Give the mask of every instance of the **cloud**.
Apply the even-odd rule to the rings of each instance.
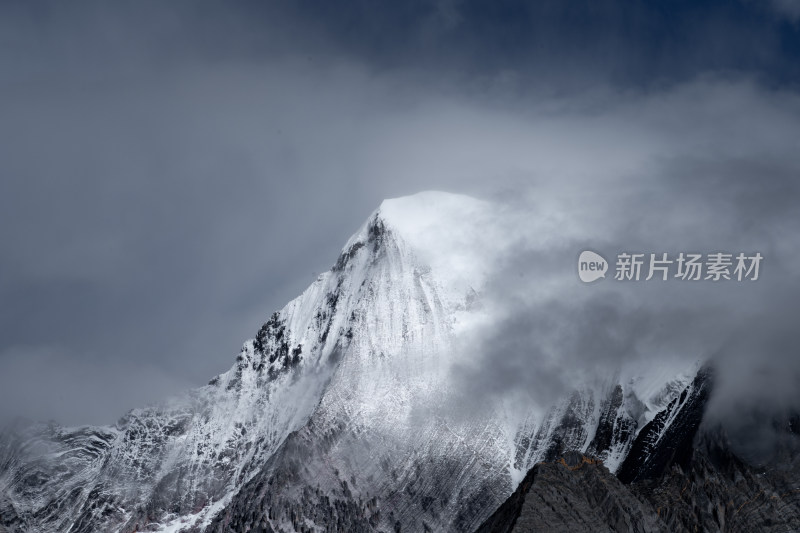
[[[800,20],[800,2],[797,0],[771,0],[770,3],[775,12],[789,19],[794,22]]]
[[[518,209],[529,216],[530,224],[520,224],[519,244],[500,259],[482,296],[495,317],[472,335],[465,350],[471,356],[453,370],[461,391],[482,391],[478,403],[496,401],[545,407],[564,394],[633,363],[673,361],[714,361],[718,369],[718,384],[709,415],[735,429],[752,409],[776,413],[786,409],[800,409],[795,391],[800,365],[796,356],[800,338],[791,320],[800,313],[800,286],[796,272],[800,259],[800,243],[794,229],[800,225],[797,150],[797,97],[790,93],[769,92],[752,83],[704,80],[657,94],[621,99],[590,114],[560,115],[543,124],[533,121],[527,131],[530,151],[509,149],[530,161],[514,160],[519,172],[511,188]],[[613,282],[614,257],[623,251],[648,253],[709,252],[760,252],[766,257],[757,282]],[[575,271],[578,254],[585,249],[598,251],[612,262],[610,277],[589,285],[580,282]],[[543,145],[532,142],[541,128],[553,132]],[[550,219],[549,238],[541,238],[541,221]]]
[[[690,9],[673,14],[678,41],[646,29],[662,15],[646,9],[623,12],[612,6],[598,8],[599,26],[553,4],[536,7],[509,4],[492,11],[471,2],[420,3],[403,6],[259,4],[143,3],[115,7],[100,2],[77,9],[60,4],[5,4],[0,27],[9,44],[0,53],[0,241],[4,255],[0,268],[0,374],[39,396],[38,413],[74,421],[105,422],[184,383],[200,384],[229,367],[242,341],[334,261],[342,244],[383,198],[440,188],[498,199],[538,218],[562,221],[545,254],[556,279],[563,256],[572,262],[574,244],[679,248],[684,246],[765,249],[771,265],[788,265],[793,249],[798,103],[789,84],[771,83],[792,76],[798,63],[772,39],[773,23],[759,18],[745,29],[739,11],[707,20]],[[658,306],[640,316],[622,305],[597,324],[610,362],[630,339],[624,325],[628,319],[658,320]],[[64,374],[106,400],[101,411],[55,387]],[[510,335],[540,312],[518,302],[508,308]],[[586,341],[556,329],[552,343],[564,342],[578,358]],[[630,43],[619,38],[628,17],[645,22]],[[502,267],[526,270],[524,256],[507,258]],[[19,350],[51,353],[24,364]],[[585,311],[587,320],[607,303],[592,299]],[[9,398],[0,410],[10,416],[23,409]],[[570,315],[575,309],[556,300],[552,310]],[[696,19],[721,22],[695,28]],[[506,350],[527,340],[509,338]]]
[[[4,408],[0,415],[0,424],[6,425],[12,417],[20,417],[35,421],[55,420],[66,425],[83,425],[91,422],[102,423],[112,423],[122,415],[121,406],[126,405],[141,407],[158,402],[188,388],[191,383],[165,374],[163,370],[140,360],[123,361],[115,358],[100,358],[90,360],[77,354],[70,354],[52,346],[11,347],[2,353],[3,370],[0,374],[0,403]],[[114,376],[125,376],[124,384],[112,392]]]

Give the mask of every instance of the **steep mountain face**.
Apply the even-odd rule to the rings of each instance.
[[[637,474],[648,477],[625,484],[599,461],[573,452],[555,462],[535,465],[509,499],[477,529],[476,533],[591,532],[755,532],[800,531],[800,434],[792,421],[798,419],[796,415],[791,419],[776,420],[781,442],[780,451],[771,461],[759,467],[751,466],[734,453],[723,431],[718,427],[700,429],[693,440],[663,438],[657,442],[647,439],[650,451],[660,457],[670,454],[671,458],[654,469],[655,463],[644,464]]]
[[[481,304],[491,260],[504,244],[503,210],[491,204],[441,192],[385,201],[346,245],[332,269],[318,278],[302,295],[271,316],[253,339],[245,343],[233,367],[204,386],[161,405],[131,411],[114,426],[71,428],[37,424],[10,428],[0,439],[0,532],[172,531],[473,531],[511,494],[524,473],[539,461],[551,461],[572,449],[602,458],[607,468],[638,480],[663,463],[657,444],[676,441],[691,411],[696,364],[683,368],[610,369],[608,376],[518,420],[493,405],[470,416],[448,416],[448,408],[459,395],[450,373],[463,356],[464,336],[487,316]]]
[[[650,506],[636,498],[625,486],[598,461],[575,452],[568,452],[558,461],[537,464],[526,476],[509,499],[477,529],[476,533],[594,533],[617,532],[656,533],[666,530],[657,513]]]
[[[703,425],[703,413],[713,387],[712,371],[703,367],[693,381],[639,432],[615,476],[599,460],[574,452],[567,452],[556,461],[535,465],[512,495],[477,529],[477,533],[590,532],[715,532],[800,531],[800,417],[796,414],[773,417],[776,451],[766,463],[754,466],[736,455],[722,427]]]
[[[652,481],[662,477],[672,467],[690,469],[694,448],[693,442],[698,431],[713,382],[710,367],[700,369],[690,384],[648,423],[639,431],[615,476],[606,467],[601,460],[573,451],[566,451],[557,460],[538,464],[532,468],[510,498],[479,527],[477,533],[578,532],[621,531],[642,533],[679,530],[687,525],[687,521],[671,520],[669,528],[661,507],[654,507],[647,498],[642,498],[638,486],[625,486],[635,481]],[[600,421],[590,451],[602,453],[602,448],[615,438],[618,433],[604,429],[611,425],[609,410],[621,402],[619,390],[612,395]],[[673,501],[663,501],[664,509],[676,507]],[[653,490],[642,493],[654,494]]]
[[[680,396],[676,397],[645,426],[641,430],[632,444],[629,452],[617,472],[617,477],[624,483],[655,478],[672,465],[686,467],[691,459],[692,442],[700,425],[712,385],[711,372],[709,368],[702,368],[689,386],[681,392]]]

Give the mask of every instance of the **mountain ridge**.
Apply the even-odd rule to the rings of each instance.
[[[14,531],[216,531],[255,513],[251,526],[287,531],[321,527],[335,514],[337,523],[374,530],[471,531],[514,490],[518,473],[564,450],[595,450],[613,467],[620,465],[639,430],[670,404],[692,379],[696,367],[650,375],[650,381],[612,380],[603,388],[581,388],[517,423],[494,409],[465,419],[451,419],[446,409],[454,393],[449,371],[462,356],[458,340],[487,314],[474,301],[480,300],[490,262],[508,243],[517,218],[495,204],[447,193],[427,193],[383,202],[346,244],[330,271],[319,276],[300,296],[269,317],[253,339],[245,342],[233,366],[206,385],[160,405],[132,410],[112,427],[60,428],[32,425],[22,434],[0,436],[0,525]],[[597,437],[602,418],[611,437]],[[247,508],[255,499],[263,503],[258,512]]]

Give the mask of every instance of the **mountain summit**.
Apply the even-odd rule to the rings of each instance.
[[[491,404],[470,416],[449,417],[447,407],[464,394],[480,397],[481,391],[461,391],[451,378],[453,366],[461,362],[466,335],[491,312],[481,305],[492,265],[514,241],[512,230],[520,219],[500,205],[437,191],[384,201],[347,243],[331,268],[282,309],[270,315],[253,339],[245,342],[231,369],[199,388],[159,405],[132,410],[111,427],[79,427],[33,424],[7,430],[0,439],[0,532],[262,531],[474,531],[506,499],[533,465],[575,450],[603,460],[608,470],[642,480],[674,458],[664,457],[658,443],[692,441],[708,385],[696,365],[670,373],[652,371],[637,378],[612,368],[603,384],[577,388],[548,406],[514,418]]]

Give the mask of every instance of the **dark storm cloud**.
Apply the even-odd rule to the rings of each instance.
[[[352,2],[348,3],[298,2],[291,11],[316,22],[314,30],[338,42],[346,52],[355,54],[381,69],[408,67],[463,75],[465,84],[483,89],[498,84],[512,86],[515,91],[528,92],[532,86],[545,92],[610,82],[624,86],[656,86],[694,77],[702,72],[747,70],[772,81],[796,79],[800,71],[794,59],[800,50],[796,28],[775,13],[791,14],[793,0],[739,2],[707,1],[652,2],[572,1],[547,0],[543,1],[505,0],[486,2],[475,0]]]
[[[382,105],[360,99],[371,91],[369,77],[355,65],[333,64],[320,67],[282,55],[281,25],[260,27],[221,7],[99,5],[74,11],[56,3],[47,7],[9,6],[0,24],[9,44],[2,52],[0,235],[3,245],[0,285],[0,399],[3,415],[57,416],[72,423],[111,421],[128,408],[204,382],[229,366],[239,346],[273,310],[281,307],[334,261],[343,242],[382,198],[424,188],[423,183],[385,184],[362,172],[352,155],[340,164],[339,158],[370,138],[373,120],[385,111]]]
[[[71,423],[111,421],[124,410],[205,381],[229,366],[240,342],[333,262],[341,245],[383,198],[436,188],[505,198],[531,208],[577,202],[590,214],[611,213],[603,242],[610,245],[652,244],[655,227],[659,245],[678,247],[694,224],[706,223],[706,232],[690,232],[698,245],[773,247],[790,252],[795,238],[778,233],[793,220],[797,103],[789,92],[799,73],[797,27],[763,3],[679,3],[667,9],[653,3],[484,3],[446,2],[265,3],[143,2],[101,3],[4,3],[0,19],[0,244],[0,414],[56,417]],[[588,329],[605,340],[600,351],[612,358],[634,339],[617,325],[631,319],[659,323],[659,307],[641,315],[597,300],[585,310]],[[679,214],[639,226],[628,221],[652,214],[656,205]],[[586,340],[559,331],[572,354],[582,353]],[[591,325],[594,304],[606,311],[604,322]],[[505,341],[515,347],[527,339],[514,335]],[[735,227],[754,239],[734,240]],[[565,239],[560,253],[575,254]],[[734,227],[717,224],[718,214]]]

